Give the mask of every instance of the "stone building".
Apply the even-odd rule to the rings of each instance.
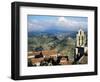
[[[78,33],[76,35],[76,45],[74,57],[74,62],[77,62],[82,63],[78,61],[81,59],[82,59],[83,56],[87,54],[88,50],[87,43],[87,38],[85,32],[81,29],[79,29]]]

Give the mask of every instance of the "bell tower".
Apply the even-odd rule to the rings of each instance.
[[[74,62],[80,61],[78,60],[84,55],[87,50],[86,41],[86,35],[84,31],[80,28],[77,34],[76,35],[76,45],[74,57]]]
[[[86,36],[83,30],[81,29],[79,29],[78,34],[76,36],[76,47],[85,47],[86,41]]]

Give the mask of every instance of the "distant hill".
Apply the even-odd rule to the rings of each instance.
[[[53,30],[49,30],[51,31],[39,32],[28,32],[28,37],[39,36],[60,36],[58,35],[62,36],[66,36],[65,37],[69,36],[75,38],[76,36],[77,31],[61,31]]]

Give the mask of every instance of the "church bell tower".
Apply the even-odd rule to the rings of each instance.
[[[85,47],[86,41],[86,36],[83,30],[81,29],[79,29],[78,34],[76,36],[76,47]]]

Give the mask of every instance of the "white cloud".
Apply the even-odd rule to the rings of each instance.
[[[66,22],[66,19],[63,17],[59,17],[58,20],[60,22]]]
[[[42,25],[38,23],[40,22],[38,22],[34,20],[35,21],[32,21],[28,22],[28,31],[35,31],[33,30],[38,31],[40,28],[42,31]]]
[[[46,31],[44,30],[52,28],[56,25],[56,21],[52,20],[44,20],[42,21],[33,19],[33,20],[28,21],[28,31]]]
[[[80,28],[81,26],[83,29],[85,24],[86,26],[86,22],[73,20],[68,19],[64,17],[59,17],[58,20],[57,24],[62,27],[68,29],[70,29],[75,30],[76,28],[76,30]]]
[[[79,23],[78,22],[67,19],[64,17],[59,17],[58,20],[58,24],[63,25],[61,26],[70,27],[75,26]]]

